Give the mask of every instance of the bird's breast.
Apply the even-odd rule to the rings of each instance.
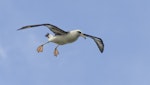
[[[53,41],[53,42],[58,44],[61,45],[74,42],[75,41],[78,39],[79,35],[76,35],[68,34],[66,35],[59,35],[55,36],[54,40]]]

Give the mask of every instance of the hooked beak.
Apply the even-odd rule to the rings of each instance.
[[[85,40],[86,38],[86,36],[82,33],[79,35],[84,38]]]

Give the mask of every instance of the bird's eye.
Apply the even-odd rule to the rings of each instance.
[[[81,33],[79,30],[78,33]]]

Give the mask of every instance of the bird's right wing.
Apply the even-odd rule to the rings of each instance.
[[[101,38],[100,38],[86,34],[82,34],[93,39],[97,45],[101,53],[104,51],[104,44]]]
[[[41,26],[45,26],[49,28],[55,35],[61,35],[69,33],[51,24],[37,24],[35,25],[28,25],[23,27],[17,30],[20,30],[29,28]]]

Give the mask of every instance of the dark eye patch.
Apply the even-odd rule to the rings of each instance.
[[[81,33],[79,30],[78,33]]]

